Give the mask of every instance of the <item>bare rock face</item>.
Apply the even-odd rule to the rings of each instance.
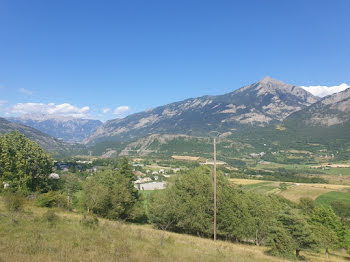
[[[300,118],[307,125],[317,125],[330,127],[339,124],[350,122],[350,88],[343,91],[326,97],[309,107],[290,117],[296,118]]]
[[[243,127],[250,126],[263,126],[273,122],[280,122],[292,113],[302,109],[318,101],[318,98],[299,87],[287,84],[269,77],[266,77],[258,82],[241,88],[233,92],[224,95],[216,96],[207,96],[189,99],[159,107],[135,114],[122,119],[111,120],[107,122],[99,128],[91,136],[84,140],[85,143],[90,145],[109,140],[126,141],[153,134],[175,134],[198,135],[207,135],[210,131],[231,132]]]

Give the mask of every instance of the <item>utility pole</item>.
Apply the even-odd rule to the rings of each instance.
[[[214,188],[214,241],[216,241],[216,214],[217,216],[216,208],[217,210],[216,203],[216,139],[214,136],[214,176],[213,180]]]

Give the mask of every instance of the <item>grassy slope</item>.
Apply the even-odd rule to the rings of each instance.
[[[350,201],[350,194],[348,193],[332,191],[321,195],[316,199],[316,204],[322,206],[330,206],[331,202],[339,200]]]
[[[265,255],[266,248],[237,244],[221,241],[215,243],[211,240],[156,230],[148,226],[127,224],[100,219],[100,225],[95,229],[86,228],[79,223],[81,216],[77,214],[63,211],[56,211],[60,218],[55,226],[51,226],[41,218],[46,209],[32,206],[27,207],[25,212],[20,214],[9,214],[0,203],[0,261],[133,261],[252,261],[256,262],[263,261],[284,261],[279,259]],[[306,253],[306,255],[310,261],[325,261],[323,255]],[[341,257],[333,255],[328,261],[344,261]]]

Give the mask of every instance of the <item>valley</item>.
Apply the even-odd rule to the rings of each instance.
[[[307,259],[311,261],[323,261],[322,251],[326,250],[328,261],[347,261],[349,257],[350,227],[350,120],[347,116],[350,96],[349,89],[324,98],[315,97],[303,89],[265,76],[261,81],[224,95],[195,98],[174,103],[103,123],[92,120],[59,117],[29,116],[18,118],[0,119],[0,152],[3,157],[0,161],[0,180],[3,184],[0,193],[0,225],[8,234],[0,237],[3,247],[18,246],[1,257],[5,262],[10,255],[21,261],[57,261],[52,258],[59,255],[58,261],[79,259],[90,260],[102,257],[104,261],[156,260],[180,261],[231,261],[233,257],[241,261],[283,261],[280,259]],[[214,164],[213,140],[216,136],[216,163],[218,195],[218,240],[209,250],[205,248],[212,239],[213,170]],[[36,236],[26,244],[22,241],[30,234]],[[9,231],[6,226],[14,224],[13,228]],[[118,235],[129,240],[125,243]],[[294,234],[301,228],[302,234]],[[180,249],[182,256],[176,255]],[[321,221],[326,216],[328,221]],[[109,240],[110,246],[104,245]]]

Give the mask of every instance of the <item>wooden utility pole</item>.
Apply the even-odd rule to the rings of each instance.
[[[216,139],[214,136],[214,173],[213,178],[214,190],[214,241],[216,241],[216,212],[217,214],[216,209],[217,209],[216,204]]]

